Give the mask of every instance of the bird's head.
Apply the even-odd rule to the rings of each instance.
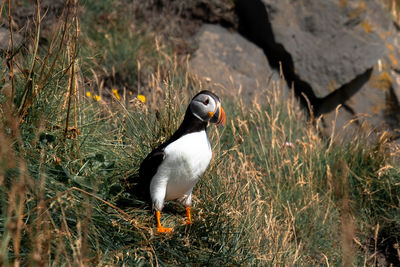
[[[211,92],[206,90],[204,90],[195,95],[192,100],[190,104],[190,110],[192,114],[204,122],[209,122],[214,123],[218,125],[225,125],[225,113],[221,105],[221,102],[218,96]]]

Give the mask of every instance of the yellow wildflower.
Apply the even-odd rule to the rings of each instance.
[[[91,96],[91,92],[87,91],[86,94],[87,97],[90,97]]]
[[[132,96],[133,92],[131,91],[129,91],[129,95]]]
[[[146,101],[146,97],[143,95],[138,95],[137,97],[141,102],[145,103]]]
[[[118,90],[116,89],[112,89],[112,91],[115,96],[119,101],[120,99],[120,95],[119,97]]]
[[[96,94],[96,95],[93,96],[94,100],[99,101],[101,100],[101,97],[100,96]]]

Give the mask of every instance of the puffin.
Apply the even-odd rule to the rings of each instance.
[[[221,105],[220,97],[209,91],[203,90],[194,96],[186,110],[184,118],[179,127],[171,137],[152,151],[141,163],[135,185],[131,189],[134,195],[140,196],[150,202],[155,210],[157,229],[158,233],[165,233],[170,232],[174,229],[167,227],[163,227],[161,223],[161,212],[166,201],[176,201],[182,204],[186,210],[186,219],[185,224],[192,224],[191,216],[192,194],[193,189],[207,168],[212,158],[212,151],[207,134],[207,127],[209,122],[218,125],[225,125],[225,113]]]

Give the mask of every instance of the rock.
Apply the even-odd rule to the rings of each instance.
[[[6,51],[11,48],[11,35],[9,29],[3,28],[4,27],[0,27],[0,50]],[[13,35],[14,50],[21,46],[23,38],[22,37],[22,36],[17,33],[14,32]]]
[[[301,78],[310,84],[316,96],[320,98],[324,97],[338,87],[349,82],[375,64],[386,54],[384,42],[373,28],[372,23],[367,19],[367,6],[362,6],[361,1],[347,1],[348,4],[341,4],[341,1],[333,0],[316,1],[302,0],[295,1],[291,0],[276,1],[270,0],[263,0],[269,13],[273,31],[276,42],[282,44],[292,57],[296,72]],[[372,10],[378,13],[384,11],[376,8]],[[358,7],[355,3],[359,3]]]
[[[208,24],[204,24],[199,31],[195,38],[196,38],[199,47],[190,62],[190,71],[212,85],[218,91],[232,92],[232,88],[237,91],[241,88],[244,98],[251,101],[258,93],[266,90],[272,88],[272,81],[280,81],[280,77],[278,73],[270,68],[265,55],[261,49],[247,40],[237,33],[229,31],[220,26]]]
[[[331,112],[322,115],[319,121],[318,127],[320,131],[323,135],[328,137],[333,138],[333,141],[338,142],[350,138],[356,134],[361,124],[359,120],[363,118],[355,119],[354,114],[350,111],[344,106],[337,106],[335,110]]]
[[[336,139],[347,139],[359,133],[360,127],[370,133],[374,133],[371,138],[378,140],[377,135],[384,130],[394,130],[398,125],[395,115],[398,110],[396,98],[393,93],[392,86],[392,79],[386,71],[380,71],[378,67],[374,66],[367,74],[368,79],[367,83],[363,84],[360,90],[356,90],[352,96],[339,102],[343,102],[342,106],[339,110],[337,117],[335,108],[327,112],[323,112],[322,116],[326,122],[324,126],[326,133],[331,133],[334,128]],[[343,89],[346,93],[346,88]],[[333,126],[333,121],[336,124]],[[331,101],[335,103],[336,101]]]
[[[58,21],[63,13],[63,10],[69,2],[62,0],[41,0],[40,3],[40,12],[42,19],[40,25],[40,43],[45,42],[50,42],[55,30],[57,26]],[[12,17],[13,29],[21,34],[23,38],[27,38],[26,41],[30,43],[33,33],[33,37],[37,31],[37,10],[36,1],[29,1],[32,3],[20,4],[16,5],[12,10]],[[5,25],[9,25],[7,21],[5,21]],[[70,3],[71,7],[74,4]]]
[[[281,61],[283,73],[289,84],[293,84],[298,97],[305,95],[311,103],[315,116],[324,115],[326,132],[332,132],[331,123],[338,105],[344,106],[338,114],[336,129],[341,129],[350,120],[354,120],[354,125],[369,125],[369,129],[384,130],[399,128],[400,116],[399,99],[400,95],[399,40],[398,31],[390,19],[389,11],[384,9],[381,2],[372,0],[348,0],[344,1],[330,0],[319,1],[315,0],[237,0],[237,11],[239,18],[239,31],[263,49],[272,67],[276,69]]]

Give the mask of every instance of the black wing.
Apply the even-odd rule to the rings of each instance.
[[[158,168],[166,156],[162,148],[157,148],[150,153],[142,162],[140,166],[139,172],[139,176],[129,178],[130,181],[129,192],[134,196],[147,201],[150,201],[150,185],[152,177],[156,174]]]
[[[152,178],[156,173],[158,169],[165,157],[165,154],[163,150],[159,151],[155,151],[151,153],[145,158],[141,164],[139,171],[139,176],[140,178],[149,182],[149,185]]]
[[[162,144],[151,152],[141,163],[139,171],[139,175],[134,176],[127,178],[128,182],[125,183],[129,193],[136,197],[149,201],[150,199],[150,184],[153,177],[157,172],[158,168],[166,156],[164,150],[167,146],[178,139],[184,135],[192,132],[196,132],[207,128],[207,123],[200,120],[195,117],[190,110],[190,108],[188,107],[183,121],[180,126],[172,136],[166,142]]]

